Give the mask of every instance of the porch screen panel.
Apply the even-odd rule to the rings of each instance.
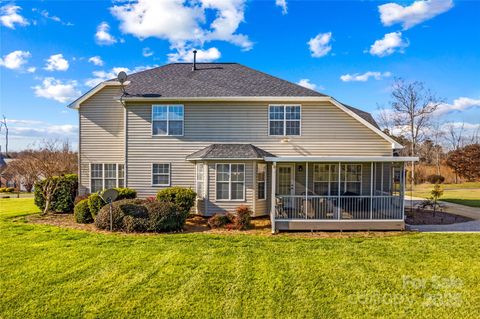
[[[362,185],[362,164],[347,164],[343,167],[342,171],[344,175],[344,193],[351,195],[361,195]]]
[[[333,196],[338,195],[338,164],[314,164],[314,174],[313,178],[314,184],[314,190],[315,194],[323,196]]]

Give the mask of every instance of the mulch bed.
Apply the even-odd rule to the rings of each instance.
[[[413,212],[409,210],[406,211],[406,218],[405,222],[410,225],[445,225],[465,222],[472,221],[473,219],[466,217],[444,212],[434,212],[430,210],[414,209]]]
[[[187,220],[184,230],[180,233],[202,233],[224,235],[252,235],[271,236],[271,228],[270,219],[266,217],[253,218],[251,222],[252,226],[250,229],[241,231],[237,230],[217,229],[210,229],[207,223],[208,218],[197,216],[190,216]],[[365,238],[382,237],[397,236],[401,234],[405,234],[408,232],[392,231],[347,231],[342,232],[328,231],[316,231],[314,232],[282,232],[274,236],[298,237],[303,238]],[[80,224],[76,223],[72,214],[49,214],[41,217],[38,213],[34,215],[25,216],[18,218],[31,223],[50,225],[66,228],[74,229],[106,234],[110,233],[109,231],[99,230],[92,224]],[[162,235],[156,233],[137,233],[132,235],[149,236]],[[118,234],[128,234],[121,232],[114,232]]]

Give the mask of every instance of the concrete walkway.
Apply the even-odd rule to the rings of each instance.
[[[450,213],[474,219],[473,221],[452,224],[446,225],[406,225],[407,230],[417,231],[424,232],[480,232],[480,208],[473,207],[452,203],[440,201],[442,202],[439,202],[445,206],[444,212]],[[426,199],[415,197],[405,196],[405,207],[409,207],[414,206],[419,203]]]

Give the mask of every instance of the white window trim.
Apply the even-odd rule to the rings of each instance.
[[[215,163],[215,201],[218,202],[226,201],[241,202],[245,202],[246,200],[246,167],[245,163]],[[244,168],[243,190],[243,198],[241,199],[232,199],[231,196],[231,187],[232,183],[231,176],[231,165],[242,165]],[[217,196],[217,179],[218,165],[226,165],[224,164],[229,165],[229,177],[228,186],[229,184],[228,193],[228,199],[218,199]],[[219,181],[222,183],[227,183],[224,181]]]
[[[276,137],[283,136],[302,136],[302,105],[300,104],[269,104],[267,110],[268,130],[268,136]],[[287,135],[286,132],[286,122],[287,120],[285,114],[285,107],[289,107],[287,106],[296,106],[300,107],[300,119],[298,120],[292,120],[295,121],[299,121],[299,126],[300,124],[299,131],[299,135]],[[270,132],[270,108],[272,107],[276,107],[279,106],[284,107],[283,129],[283,135],[272,135]],[[282,120],[272,120],[280,122]]]
[[[151,163],[151,186],[156,187],[167,187],[171,186],[171,163]],[[154,178],[153,169],[154,165],[168,165],[169,169],[168,176],[168,183],[166,184],[154,184]],[[168,175],[163,173],[161,174],[154,174],[157,175]]]
[[[258,185],[259,180],[258,182],[257,175],[256,177],[255,175],[256,182],[256,186],[257,194],[256,199],[260,201],[264,201],[267,200],[267,179],[268,181],[267,175],[268,171],[268,167],[267,163],[256,163],[255,165],[257,166],[256,169],[256,175],[258,174],[258,166],[260,164],[264,164],[265,166],[265,170],[264,179],[263,181],[265,185],[264,188],[264,198],[261,199],[259,198]]]
[[[185,108],[183,104],[153,104],[151,107],[151,135],[154,136],[184,136],[185,132]],[[169,115],[170,114],[169,107],[176,107],[174,106],[178,106],[182,107],[183,111],[182,128],[182,134],[169,134],[169,124],[170,120]],[[167,120],[166,118],[167,125],[166,130],[166,134],[153,134],[154,118],[153,120],[154,113],[153,111],[154,107],[167,107]]]
[[[105,190],[105,165],[109,164],[113,164],[116,165],[116,186],[118,189],[119,185],[118,183],[119,181],[119,165],[124,165],[124,174],[123,178],[124,182],[124,186],[122,187],[125,187],[125,164],[123,163],[109,162],[100,163],[96,162],[92,162],[90,163],[89,164],[89,191],[92,192],[92,165],[102,165],[102,178],[101,176],[102,184],[102,190]],[[99,179],[101,178],[97,178],[95,179]]]
[[[198,161],[195,165],[195,188],[197,195],[197,196],[199,199],[203,199],[206,197],[205,192],[206,194],[205,187],[205,176],[202,176],[202,178],[201,182],[203,186],[203,194],[200,194],[198,187],[198,182],[200,181],[198,177],[198,169],[201,164],[202,166],[202,174],[205,174],[205,163],[198,163]]]

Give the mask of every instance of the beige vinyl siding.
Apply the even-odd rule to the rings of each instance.
[[[89,192],[90,182],[90,163],[125,163],[124,155],[125,151],[124,138],[124,120],[125,112],[123,106],[115,99],[122,94],[118,88],[107,87],[83,102],[79,110],[79,119],[80,123],[79,138],[79,145],[80,153],[79,157],[80,167],[80,185],[79,189],[80,193]]]
[[[328,102],[322,103],[300,103],[302,107],[302,136],[290,137],[290,141],[285,143],[281,141],[284,137],[268,135],[268,103],[184,103],[184,136],[151,136],[151,104],[130,103],[127,107],[127,116],[128,130],[127,139],[128,151],[127,180],[128,186],[136,189],[140,197],[153,196],[161,187],[151,185],[151,163],[171,163],[171,185],[195,189],[195,164],[185,160],[186,156],[213,143],[250,143],[278,156],[311,156],[334,155],[341,156],[380,155],[391,156],[392,152],[391,144],[352,117]],[[207,205],[210,210],[209,215],[226,209],[233,210],[239,203],[216,203],[215,173],[214,162],[209,165],[209,191]],[[254,193],[253,162],[249,162],[246,179],[247,187],[247,205],[253,208]],[[267,200],[255,202],[255,209],[259,214],[268,212],[270,204],[270,164],[267,176]],[[170,104],[183,104],[180,100]],[[198,211],[204,211],[201,206]]]

